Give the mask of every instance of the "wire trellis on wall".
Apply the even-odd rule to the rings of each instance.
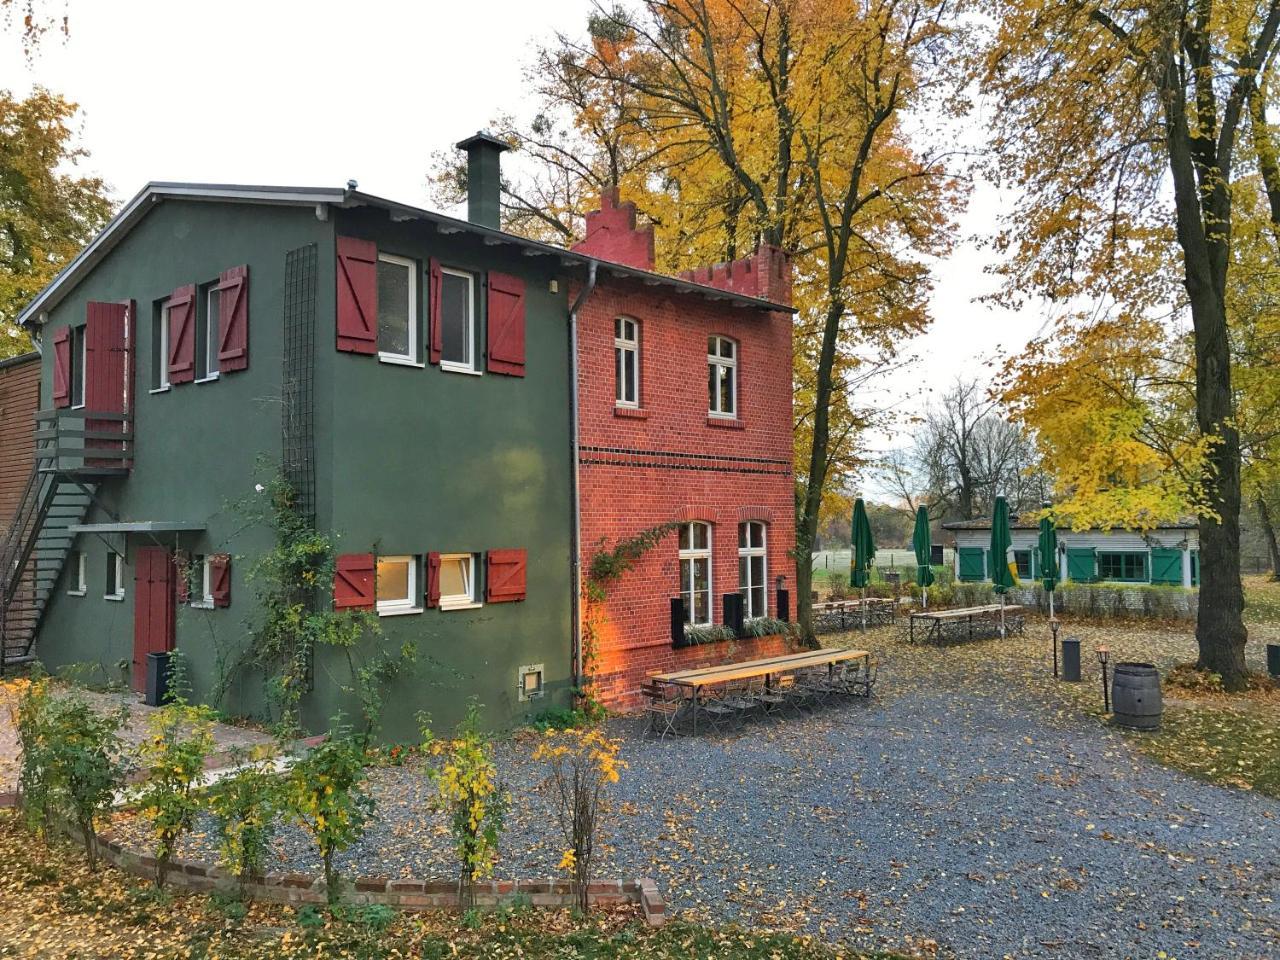
[[[317,245],[313,243],[290,251],[286,255],[285,275],[282,430],[283,434],[283,474],[296,494],[298,511],[309,523],[314,524],[316,508],[314,442],[314,352],[317,287]]]

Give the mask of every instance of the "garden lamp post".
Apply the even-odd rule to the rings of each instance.
[[[1110,713],[1110,703],[1108,679],[1108,666],[1110,655],[1109,647],[1104,646],[1100,646],[1096,648],[1096,656],[1101,666],[1104,701],[1104,713]]]
[[[1051,618],[1049,625],[1052,633],[1053,655],[1054,677],[1059,678],[1058,634],[1061,625],[1056,618]]]

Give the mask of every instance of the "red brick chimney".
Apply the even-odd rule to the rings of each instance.
[[[729,263],[715,264],[680,272],[681,279],[787,305],[792,305],[792,281],[790,257],[780,248],[762,243],[752,254]]]
[[[572,247],[573,251],[616,263],[651,271],[655,265],[653,225],[640,229],[636,229],[636,208],[632,202],[621,203],[619,190],[615,185],[602,190],[599,210],[586,214],[586,238]]]

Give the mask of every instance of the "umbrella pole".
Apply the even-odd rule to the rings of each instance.
[[[1000,634],[1001,638],[1006,638],[1005,613],[1005,595],[1002,591],[999,595],[1000,597]]]
[[[865,633],[867,626],[867,588],[864,586],[861,593],[861,627],[863,632]]]
[[[922,607],[923,609],[927,609],[928,588],[923,586],[922,591],[923,600]]]

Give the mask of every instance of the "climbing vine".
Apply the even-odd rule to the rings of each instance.
[[[358,699],[363,723],[355,738],[365,744],[376,731],[383,707],[383,690],[399,672],[416,659],[416,645],[410,640],[397,651],[389,651],[372,642],[383,636],[376,617],[364,610],[333,610],[323,595],[332,582],[336,552],[332,537],[317,530],[299,510],[294,489],[279,475],[259,491],[260,500],[248,511],[263,520],[275,533],[275,545],[258,557],[249,570],[249,581],[257,585],[260,613],[250,627],[252,642],[247,653],[248,662],[264,674],[266,696],[282,735],[294,735],[301,731],[300,710],[302,697],[309,688],[316,649],[327,647],[342,651],[349,676],[338,681],[339,688]],[[372,646],[376,652],[363,656],[360,651]]]
[[[582,609],[582,633],[580,657],[580,675],[588,679],[594,674],[598,661],[598,647],[600,631],[607,618],[603,608],[608,592],[635,564],[644,554],[655,547],[668,535],[682,526],[679,521],[668,521],[648,528],[617,542],[612,549],[606,549],[603,537],[598,543],[598,548],[587,568],[583,586]],[[585,683],[577,692],[580,707],[590,719],[601,719],[606,711],[591,689]]]

